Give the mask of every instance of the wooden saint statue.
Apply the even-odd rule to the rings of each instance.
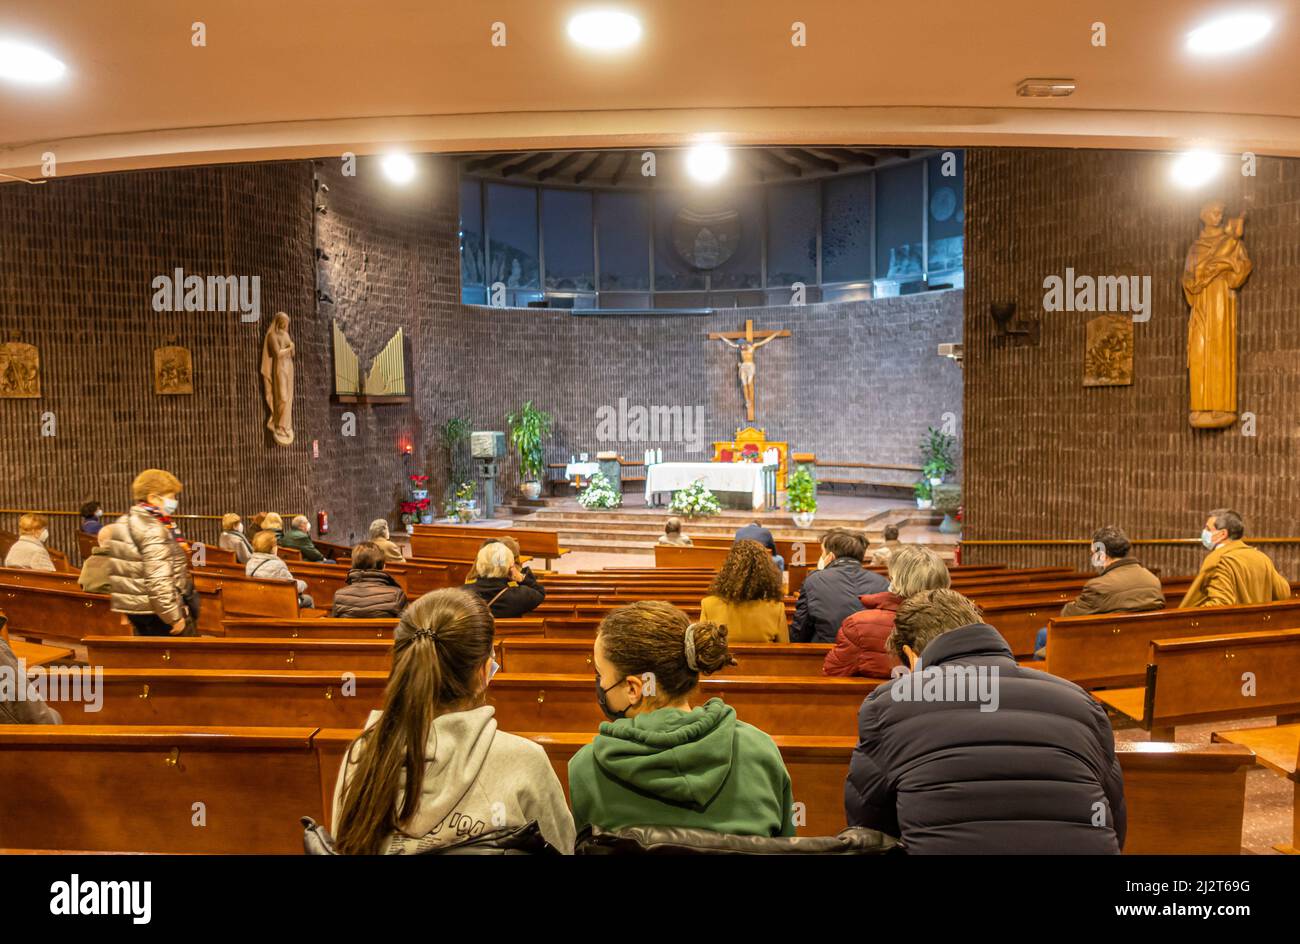
[[[260,371],[263,383],[265,400],[270,414],[266,425],[277,443],[283,446],[291,445],[295,439],[292,424],[292,405],[294,386],[294,358],[295,346],[288,332],[289,318],[285,312],[278,312],[266,334],[262,351]]]
[[[1184,295],[1191,308],[1188,331],[1188,368],[1190,387],[1189,424],[1197,428],[1225,428],[1237,421],[1237,291],[1253,268],[1242,241],[1244,215],[1224,221],[1224,205],[1220,200],[1205,204],[1199,215],[1203,225],[1200,235],[1189,249],[1182,281]]]
[[[738,373],[744,396],[749,420],[754,420],[754,385],[756,370],[754,359],[754,351],[778,337],[788,337],[792,334],[787,330],[754,333],[752,320],[747,320],[745,333],[709,333],[709,339],[721,341],[739,352]]]

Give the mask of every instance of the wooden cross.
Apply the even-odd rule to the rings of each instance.
[[[740,357],[738,372],[746,403],[748,420],[754,421],[754,382],[756,371],[753,354],[756,349],[777,338],[793,336],[789,330],[754,332],[752,320],[746,320],[744,332],[713,332],[708,335],[708,340],[718,340],[739,351]]]

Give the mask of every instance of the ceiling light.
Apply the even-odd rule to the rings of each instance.
[[[64,75],[66,69],[64,63],[39,48],[11,40],[0,40],[0,78],[17,82],[33,84],[54,82]]]
[[[706,144],[693,147],[686,152],[686,168],[691,177],[701,183],[715,183],[723,177],[728,169],[730,161],[726,149],[717,144]]]
[[[1188,189],[1200,186],[1217,176],[1222,161],[1219,155],[1203,150],[1184,152],[1175,159],[1172,169],[1173,180],[1178,185]]]
[[[408,155],[401,153],[394,153],[383,157],[382,166],[384,172],[391,181],[398,184],[407,184],[414,178],[416,171],[415,163]]]
[[[1223,16],[1210,21],[1188,33],[1187,46],[1189,51],[1202,55],[1218,55],[1234,52],[1259,42],[1271,30],[1272,22],[1268,16],[1256,13],[1241,13]]]
[[[642,30],[640,22],[630,14],[611,10],[594,10],[578,14],[570,19],[567,30],[570,39],[581,46],[600,51],[616,51],[630,47],[640,39]]]

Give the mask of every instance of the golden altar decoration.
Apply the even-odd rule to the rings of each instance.
[[[746,461],[741,458],[745,453],[747,446],[755,447],[759,456],[769,449],[775,449],[778,455],[777,478],[777,490],[785,490],[789,447],[787,442],[767,441],[765,429],[749,426],[736,429],[734,441],[713,443],[713,462],[729,462]],[[751,447],[750,452],[755,452]]]

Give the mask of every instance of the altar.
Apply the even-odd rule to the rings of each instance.
[[[721,500],[728,493],[744,496],[747,508],[762,510],[766,501],[767,482],[770,477],[771,469],[758,462],[669,462],[652,465],[646,470],[645,503],[650,506],[656,493],[677,491],[699,480]]]

